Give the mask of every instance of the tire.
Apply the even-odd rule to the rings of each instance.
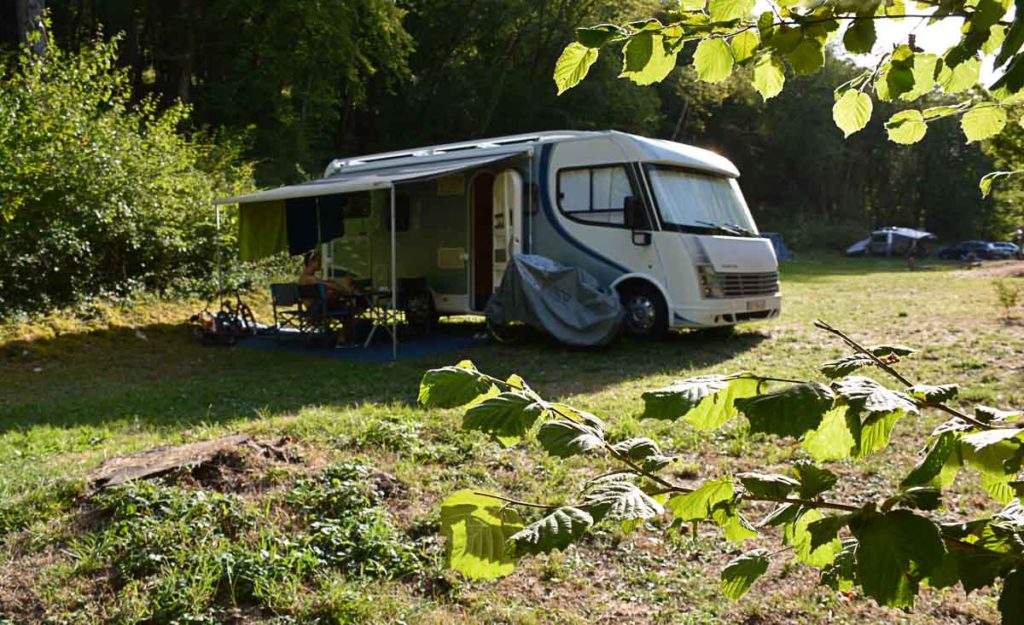
[[[632,337],[647,340],[661,339],[668,331],[668,317],[667,306],[664,299],[659,291],[651,285],[637,285],[627,287],[620,291],[620,297],[625,313],[623,328],[626,334]]]

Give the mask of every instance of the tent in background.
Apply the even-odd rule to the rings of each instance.
[[[906,255],[912,249],[920,251],[924,240],[937,238],[931,233],[910,228],[896,227],[888,227],[873,231],[870,236],[851,245],[846,251],[847,256],[871,255],[888,256],[899,256]]]
[[[771,243],[774,249],[778,261],[789,261],[794,259],[794,256],[787,246],[781,233],[773,232],[762,232],[761,237],[768,239]]]

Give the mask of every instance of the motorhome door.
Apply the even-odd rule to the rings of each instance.
[[[493,289],[496,293],[500,287],[506,268],[512,257],[522,251],[522,182],[520,174],[516,171],[509,169],[498,174],[495,179],[493,190],[493,261],[492,276]]]

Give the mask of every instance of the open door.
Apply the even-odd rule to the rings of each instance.
[[[471,237],[471,280],[472,310],[482,311],[495,288],[493,266],[494,244],[494,198],[495,176],[488,172],[482,172],[473,177],[471,196],[471,218],[472,224]]]
[[[494,180],[493,191],[493,239],[492,288],[496,291],[500,286],[506,269],[513,255],[522,252],[522,188],[522,178],[516,170],[508,169],[498,174]]]

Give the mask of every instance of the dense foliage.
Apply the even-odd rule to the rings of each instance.
[[[108,293],[123,294],[139,287],[161,290],[188,278],[209,279],[219,247],[230,249],[230,228],[218,240],[211,199],[249,181],[248,169],[236,165],[238,146],[222,137],[191,138],[178,131],[189,111],[181,104],[161,110],[153,99],[135,100],[125,72],[116,68],[117,41],[96,43],[72,55],[51,44],[41,59],[23,53],[0,79],[0,228],[0,310],[71,304],[85,297]]]
[[[1003,583],[998,605],[1006,625],[1024,619],[1024,483],[1019,477],[1024,459],[1024,428],[1019,413],[978,405],[973,416],[947,405],[960,392],[956,384],[914,384],[894,367],[913,351],[897,344],[866,347],[822,321],[816,325],[841,339],[852,352],[820,366],[825,382],[782,379],[745,372],[688,379],[645,394],[645,418],[678,421],[703,431],[717,430],[739,414],[746,418],[751,432],[797,441],[807,456],[795,461],[790,475],[747,472],[682,484],[666,470],[675,462],[648,436],[611,441],[601,418],[571,406],[545,400],[516,375],[504,380],[485,375],[468,362],[427,372],[419,389],[422,404],[439,407],[465,407],[463,429],[484,432],[506,448],[530,436],[552,457],[593,459],[594,475],[577,494],[552,495],[552,501],[529,502],[477,489],[458,491],[443,502],[440,517],[450,566],[471,578],[492,578],[510,574],[520,558],[569,548],[596,526],[619,526],[625,533],[641,528],[673,534],[703,521],[720,527],[726,540],[738,546],[765,533],[780,535],[784,548],[772,553],[760,548],[741,554],[721,570],[721,592],[736,600],[777,560],[785,559],[820,570],[820,584],[845,592],[855,588],[884,606],[912,609],[922,583],[937,589],[960,585],[967,592]],[[862,496],[845,503],[829,495],[841,478],[819,462],[859,460],[887,448],[896,423],[925,409],[940,410],[951,418],[934,430],[918,464],[903,478],[900,490],[881,500]],[[982,489],[1001,507],[993,515],[964,522],[950,522],[942,513],[943,495],[964,467],[980,472]],[[862,374],[868,371],[886,374],[898,382],[898,391]],[[747,519],[767,504],[770,511],[755,525]],[[604,473],[601,456],[617,468]]]
[[[665,4],[654,0],[424,0],[280,3],[218,2],[215,10],[198,11],[193,2],[157,3],[50,0],[54,40],[78,44],[92,39],[98,27],[109,33],[124,32],[119,59],[138,95],[152,95],[168,107],[178,98],[192,105],[194,125],[253,132],[248,157],[257,162],[257,182],[263,187],[318,174],[330,158],[470,138],[553,129],[617,129],[707,146],[730,157],[743,173],[742,186],[761,227],[782,232],[800,247],[845,247],[872,226],[902,225],[923,227],[946,239],[1007,235],[1019,215],[1015,203],[983,201],[977,194],[977,180],[994,166],[976,143],[966,144],[953,118],[932,122],[924,144],[913,148],[888,143],[882,121],[896,112],[899,102],[875,104],[874,121],[847,141],[832,122],[833,88],[863,75],[864,69],[824,49],[825,70],[796,76],[787,68],[787,89],[766,104],[751,84],[753,68],[742,67],[721,83],[702,82],[693,66],[694,44],[682,48],[663,82],[646,88],[619,79],[621,58],[603,53],[591,67],[586,81],[559,97],[551,79],[551,69],[580,24],[619,23],[660,12]],[[926,97],[931,108],[956,102],[955,97],[934,92]]]

